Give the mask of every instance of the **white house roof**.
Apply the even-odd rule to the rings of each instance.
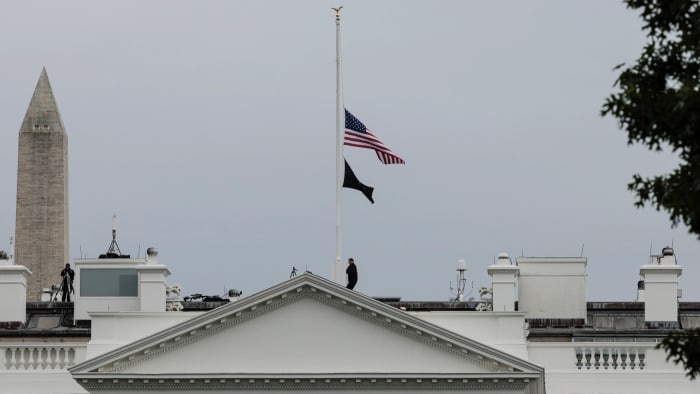
[[[385,388],[428,389],[497,389],[531,393],[544,393],[544,368],[457,334],[315,275],[306,273],[253,295],[236,301],[70,368],[72,376],[89,391],[132,389],[145,390],[189,387],[195,390],[261,389],[376,389]]]

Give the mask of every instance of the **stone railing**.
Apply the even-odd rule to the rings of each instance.
[[[0,344],[0,371],[5,370],[13,370],[17,371],[28,370],[62,370],[85,360],[87,343],[75,343],[71,344],[61,343],[51,344],[53,343],[27,343],[17,344],[7,343],[5,344]]]
[[[628,344],[620,343],[599,346],[593,345],[577,346],[575,350],[576,366],[579,370],[643,370],[645,366],[646,352],[649,349],[653,349],[654,344],[642,344],[632,343]]]

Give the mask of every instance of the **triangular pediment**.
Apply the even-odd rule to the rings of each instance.
[[[70,368],[74,377],[84,384],[96,379],[139,377],[168,377],[173,378],[215,376],[220,381],[239,381],[242,376],[253,382],[255,376],[285,380],[302,378],[314,380],[313,376],[333,376],[342,380],[352,377],[357,381],[373,376],[420,380],[436,376],[465,384],[485,379],[491,382],[503,379],[518,380],[523,386],[543,375],[542,369],[531,363],[426,322],[407,313],[319,277],[307,273],[256,294],[221,307],[148,337]]]

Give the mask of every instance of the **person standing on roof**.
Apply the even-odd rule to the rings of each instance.
[[[357,269],[356,265],[354,263],[354,259],[349,257],[348,262],[348,266],[346,270],[347,281],[347,285],[346,287],[351,290],[354,288],[358,280],[358,276]]]
[[[68,262],[64,268],[61,272],[62,279],[61,284],[62,298],[62,302],[71,302],[70,295],[71,292],[74,292],[73,282],[75,274],[74,270],[70,268],[70,264]]]

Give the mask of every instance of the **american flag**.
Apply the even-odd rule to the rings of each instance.
[[[377,156],[382,163],[387,164],[405,164],[404,160],[395,154],[386,146],[361,122],[356,118],[345,108],[345,132],[344,145],[349,146],[371,149],[375,150]]]

